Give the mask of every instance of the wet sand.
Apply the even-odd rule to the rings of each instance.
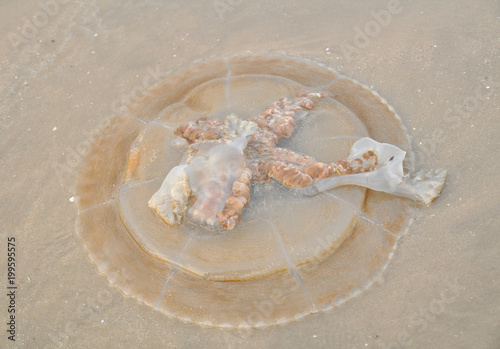
[[[494,152],[499,149],[500,67],[500,6],[498,1],[426,1],[312,2],[189,1],[166,5],[159,1],[135,3],[51,1],[0,4],[0,101],[0,175],[3,185],[0,204],[2,262],[0,266],[2,294],[6,293],[7,237],[16,237],[16,342],[9,341],[4,327],[0,347],[52,348],[207,347],[409,348],[495,348],[500,346],[500,270],[499,165]],[[71,200],[79,162],[93,135],[103,122],[148,85],[200,58],[241,53],[281,53],[317,60],[373,88],[393,106],[403,120],[412,139],[418,169],[445,168],[450,172],[442,196],[429,207],[420,207],[407,236],[402,238],[382,281],[331,312],[311,315],[298,322],[254,331],[224,331],[180,322],[124,296],[97,273],[74,230],[78,211]],[[0,297],[2,323],[8,322],[8,296]]]

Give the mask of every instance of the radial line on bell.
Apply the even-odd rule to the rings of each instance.
[[[80,214],[93,209],[100,206],[108,204],[114,201],[115,199],[115,197],[111,197],[110,199],[100,203],[92,205],[92,206],[81,209],[78,210],[78,214]]]
[[[304,283],[300,275],[291,261],[287,253],[276,226],[273,221],[271,217],[268,220],[268,221],[272,228],[273,233],[279,245],[282,252],[285,257],[288,267],[289,271],[293,276],[306,295],[306,296],[311,303],[312,304],[313,312],[317,312],[317,307],[311,294]]]
[[[179,270],[178,268],[174,267],[169,273],[167,277],[160,293],[154,307],[157,309],[160,309],[161,302],[163,298],[168,287],[169,282],[172,280]],[[183,256],[185,251],[192,241],[192,240],[191,236],[185,243],[178,255],[174,258],[174,263],[179,264],[180,261]]]
[[[353,205],[348,201],[334,194],[330,191],[326,193],[339,201],[346,204],[352,208],[356,213],[358,215],[363,219],[383,230],[393,236],[397,238],[398,236],[394,233],[380,224],[374,221],[361,212],[358,208]]]

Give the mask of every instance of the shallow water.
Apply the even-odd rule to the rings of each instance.
[[[0,176],[2,183],[0,214],[2,225],[1,250],[6,261],[7,237],[15,237],[17,253],[16,342],[11,344],[4,330],[0,346],[43,347],[269,347],[407,348],[432,347],[494,348],[500,345],[499,255],[500,205],[498,183],[500,166],[491,150],[500,147],[499,107],[500,5],[497,1],[409,1],[332,2],[189,1],[167,5],[160,1],[129,2],[97,1],[48,1],[0,4],[0,65]],[[331,312],[315,314],[288,325],[252,331],[228,331],[185,324],[123,296],[104,279],[89,260],[75,232],[76,208],[71,201],[79,160],[106,119],[155,82],[200,58],[246,52],[257,53],[283,53],[317,60],[376,89],[394,107],[403,120],[412,139],[418,169],[447,168],[450,174],[442,196],[429,207],[421,207],[409,232],[400,243],[382,281]],[[8,297],[0,298],[2,323],[8,322]],[[1,263],[0,275],[6,275],[6,262]],[[0,277],[2,288],[8,279]]]

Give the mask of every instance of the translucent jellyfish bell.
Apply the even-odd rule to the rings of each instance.
[[[401,192],[428,198],[424,188],[441,186],[444,172],[422,176],[413,174],[410,141],[398,115],[377,93],[321,64],[302,59],[270,55],[238,55],[231,57],[198,62],[162,81],[111,119],[84,158],[78,177],[75,196],[78,208],[77,231],[89,256],[101,274],[124,294],[175,318],[205,326],[232,328],[262,327],[297,320],[317,311],[326,311],[358,295],[379,279],[394,254],[398,239],[406,232],[413,215],[414,200],[402,197]],[[333,163],[372,149],[379,159],[373,172],[321,179],[305,190],[318,195],[305,196],[273,179],[267,182],[254,180],[249,184],[250,198],[233,230],[207,228],[235,179],[247,175],[248,143],[256,130],[249,120],[266,112],[268,106],[283,99],[292,99],[305,90],[324,93],[311,110],[298,112],[293,122],[273,125],[290,137],[277,142],[283,154],[304,154],[325,163]],[[204,145],[197,148],[192,141],[181,141],[173,132],[182,125],[197,120],[211,122]],[[226,124],[223,136],[231,139],[223,144],[218,143],[218,127]],[[211,211],[195,205],[209,202]],[[270,156],[262,159],[264,167],[271,160]],[[233,113],[237,118],[225,119]],[[294,131],[288,127],[296,122]]]

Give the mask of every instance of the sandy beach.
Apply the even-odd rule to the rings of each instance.
[[[500,348],[500,188],[500,162],[494,157],[500,146],[500,1],[493,0],[415,1],[408,0],[336,1],[254,1],[232,0],[165,2],[157,0],[132,2],[47,0],[0,3],[0,177],[2,181],[0,208],[1,235],[0,244],[0,319],[3,324],[0,347],[9,348],[327,348]],[[297,322],[255,330],[225,330],[184,323],[124,296],[96,271],[74,229],[78,214],[74,201],[75,182],[83,156],[107,120],[155,83],[201,59],[239,54],[278,54],[301,57],[324,64],[380,93],[401,117],[411,139],[417,169],[448,169],[448,178],[442,194],[430,207],[419,206],[408,234],[401,239],[382,280],[358,296],[328,312],[312,314]],[[15,249],[15,271],[9,279],[8,254],[10,246]],[[14,299],[15,313],[8,310]]]

